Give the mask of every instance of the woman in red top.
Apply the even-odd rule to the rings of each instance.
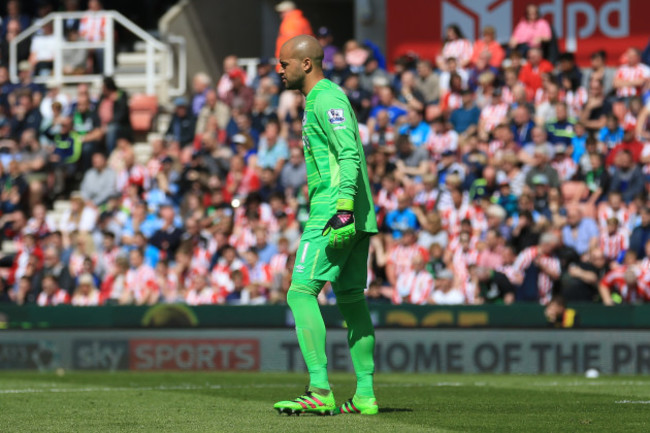
[[[483,30],[483,39],[477,40],[474,44],[471,60],[471,64],[476,64],[480,56],[484,51],[488,51],[491,55],[489,64],[496,68],[501,68],[501,65],[505,57],[505,52],[501,45],[495,40],[495,29],[491,26],[486,26]]]

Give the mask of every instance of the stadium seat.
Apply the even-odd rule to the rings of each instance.
[[[585,183],[580,181],[570,181],[562,184],[561,189],[562,195],[566,203],[576,203],[581,201],[587,197],[589,190]]]
[[[147,132],[151,131],[154,119],[158,112],[158,101],[155,95],[136,94],[131,97],[130,104],[130,118],[133,130],[136,132]]]

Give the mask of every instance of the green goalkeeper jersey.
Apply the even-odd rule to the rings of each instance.
[[[306,100],[302,134],[310,200],[309,218],[304,230],[322,229],[335,212],[338,199],[354,200],[354,208],[355,226],[358,232],[377,233],[377,223],[369,183],[365,158],[359,135],[358,124],[347,97],[340,87],[327,79],[322,79],[312,89],[307,96]]]

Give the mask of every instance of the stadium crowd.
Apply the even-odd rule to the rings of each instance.
[[[573,53],[557,53],[550,27],[532,4],[504,47],[495,41],[495,28],[485,27],[481,39],[469,42],[455,24],[446,29],[446,41],[437,59],[421,59],[414,52],[394,60],[392,73],[387,72],[385,57],[375,45],[352,40],[337,48],[327,27],[315,32],[324,49],[327,77],[343,88],[357,114],[381,232],[372,238],[367,296],[373,303],[466,304],[536,302],[547,305],[555,295],[571,302],[634,303],[650,301],[650,132],[647,128],[650,96],[650,68],[641,61],[641,51],[630,47],[617,68],[608,68],[605,52],[594,52],[590,68],[578,69]],[[71,100],[57,89],[44,89],[31,82],[39,62],[21,62],[20,83],[8,81],[6,64],[0,67],[0,118],[1,238],[15,242],[17,253],[0,257],[3,274],[0,301],[22,304],[55,305],[143,304],[182,302],[192,305],[284,303],[299,238],[310,211],[301,134],[304,97],[283,88],[271,59],[261,59],[253,80],[239,67],[236,55],[224,59],[222,76],[195,75],[191,98],[176,98],[169,128],[151,139],[152,155],[146,165],[136,161],[129,119],[129,96],[107,77],[99,94],[82,84]],[[70,199],[70,209],[56,222],[46,212],[55,199]],[[319,298],[322,303],[336,302],[327,286]]]

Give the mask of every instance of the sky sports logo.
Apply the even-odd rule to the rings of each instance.
[[[253,371],[259,370],[260,358],[259,341],[254,339],[231,339],[185,340],[166,339],[162,340],[130,340],[130,370],[230,370]]]
[[[566,0],[550,0],[543,2],[537,1],[541,15],[550,18],[558,38],[566,38],[566,50],[571,51],[576,51],[578,47],[578,40],[592,37],[598,30],[605,36],[612,38],[622,38],[630,35],[630,11],[629,0],[613,0],[605,2],[594,2]],[[444,0],[442,4],[442,21],[441,29],[444,38],[445,29],[452,24],[458,25],[469,40],[480,39],[484,26],[491,26],[495,28],[499,42],[504,43],[508,41],[523,12],[514,9],[516,3],[512,0]]]

